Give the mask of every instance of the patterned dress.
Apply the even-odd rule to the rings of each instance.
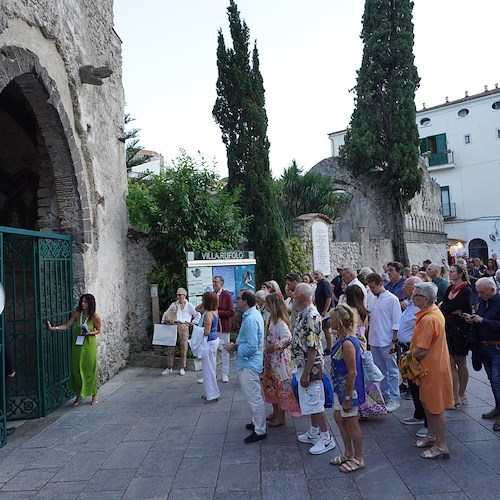
[[[264,367],[261,381],[266,403],[279,404],[280,409],[293,413],[300,413],[300,409],[296,401],[291,385],[292,375],[290,366],[291,364],[291,353],[289,345],[292,337],[288,327],[281,319],[277,324],[273,324],[269,320],[266,326],[266,335],[264,353]],[[273,352],[268,352],[266,347],[271,345],[275,347]]]

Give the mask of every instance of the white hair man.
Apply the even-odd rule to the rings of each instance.
[[[368,305],[368,301],[367,292],[366,288],[357,277],[357,273],[355,269],[351,267],[345,267],[342,272],[342,277],[347,286],[359,286],[363,293],[364,297],[363,302],[365,307],[369,306]]]
[[[446,291],[449,286],[449,282],[441,278],[440,274],[441,270],[441,266],[435,263],[432,263],[428,265],[426,270],[427,274],[432,281],[438,288],[437,297],[437,304],[439,304],[443,299],[446,293]]]
[[[308,451],[312,454],[322,454],[334,448],[336,444],[330,433],[324,406],[325,399],[322,378],[323,366],[323,350],[321,344],[321,316],[312,302],[312,289],[310,285],[305,283],[300,283],[295,287],[294,301],[300,311],[292,335],[292,362],[297,368],[298,389],[300,406],[302,415],[311,415],[311,426],[308,431],[298,436],[300,442],[314,444]]]
[[[476,285],[476,290],[480,298],[480,301],[477,313],[466,317],[466,321],[472,323],[473,333],[476,340],[480,345],[481,359],[490,382],[494,397],[495,408],[481,416],[485,419],[495,419],[493,430],[499,432],[500,430],[500,297],[493,279],[484,277],[477,280]]]

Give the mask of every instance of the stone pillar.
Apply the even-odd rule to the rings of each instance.
[[[352,235],[352,242],[359,242],[360,246],[360,258],[361,258],[360,262],[363,262],[367,260],[369,256],[370,248],[369,232],[368,227],[364,226],[358,226],[353,228]]]
[[[315,213],[300,215],[294,222],[294,235],[302,240],[304,248],[306,252],[310,269],[321,269],[326,277],[331,275],[334,267],[331,260],[330,244],[333,240],[332,223],[331,219],[322,214]]]

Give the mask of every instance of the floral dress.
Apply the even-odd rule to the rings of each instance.
[[[300,409],[295,398],[291,385],[292,375],[290,366],[291,364],[291,357],[290,344],[292,337],[288,326],[281,319],[278,323],[274,324],[268,321],[266,327],[266,335],[264,351],[264,366],[261,381],[266,403],[279,404],[280,409],[293,413],[300,413]],[[268,346],[274,346],[274,351],[270,353],[267,349]]]

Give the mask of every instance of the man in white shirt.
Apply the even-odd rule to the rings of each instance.
[[[396,342],[402,314],[399,299],[384,288],[383,280],[380,275],[373,273],[367,277],[367,282],[373,296],[368,305],[370,315],[369,342],[374,361],[385,377],[381,382],[381,390],[386,401],[387,412],[392,412],[398,409],[400,405],[400,395],[399,391],[400,375],[396,355]]]
[[[363,298],[364,306],[367,307],[368,305],[367,291],[366,288],[357,277],[357,273],[355,269],[351,267],[346,267],[342,272],[342,277],[347,286],[355,286],[355,285],[360,287],[364,295],[364,300]]]

